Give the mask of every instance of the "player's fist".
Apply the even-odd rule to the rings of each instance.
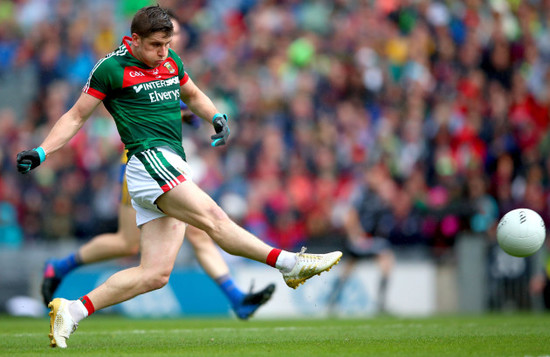
[[[216,134],[211,136],[212,141],[211,145],[215,147],[216,146],[220,146],[226,144],[228,136],[229,136],[230,132],[227,122],[227,115],[218,113],[213,117],[213,124]]]
[[[40,147],[30,150],[26,150],[19,153],[18,154],[16,159],[17,163],[17,169],[20,173],[25,174],[38,166],[44,161],[46,156],[44,151],[42,147]]]

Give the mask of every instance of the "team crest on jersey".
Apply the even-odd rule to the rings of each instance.
[[[173,68],[169,62],[166,62],[165,64],[164,62],[164,66],[169,72],[171,74],[175,73],[175,69]]]

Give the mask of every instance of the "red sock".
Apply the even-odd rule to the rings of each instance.
[[[274,248],[274,249],[271,250],[267,257],[266,262],[269,265],[273,267],[275,267],[277,259],[279,256],[282,250]]]
[[[87,295],[85,296],[84,296],[79,299],[83,304],[87,310],[88,312],[88,316],[89,316],[95,312],[95,309],[93,304]]]

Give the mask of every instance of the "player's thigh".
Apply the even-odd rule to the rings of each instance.
[[[186,225],[182,222],[172,217],[162,217],[148,222],[143,225],[141,229],[141,266],[146,269],[161,270],[171,270],[184,239]]]
[[[228,218],[221,208],[214,202],[214,200],[192,181],[186,181],[181,183],[174,188],[160,196],[156,202],[157,206],[167,215],[178,219],[198,228],[203,230],[212,227],[216,223]]]

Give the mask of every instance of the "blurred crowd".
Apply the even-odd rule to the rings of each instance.
[[[532,207],[548,221],[550,177],[550,138],[548,129],[550,102],[550,0],[440,1],[416,0],[209,0],[165,1],[158,3],[175,11],[185,31],[185,43],[178,50],[191,77],[230,118],[231,135],[228,146],[214,149],[209,146],[211,126],[184,126],[184,144],[197,183],[208,192],[238,221],[260,237],[283,248],[294,249],[302,244],[343,237],[347,210],[358,197],[375,197],[369,233],[387,238],[396,246],[421,245],[440,256],[449,251],[461,231],[494,235],[495,224],[504,213],[515,207]],[[39,145],[47,131],[75,100],[96,61],[114,49],[128,32],[132,14],[151,1],[0,0],[0,77],[23,69],[35,78],[36,92],[20,118],[7,106],[0,108],[0,244],[16,245],[26,241],[86,238],[116,227],[119,161],[123,149],[109,114],[103,109],[96,112],[70,144],[45,162],[41,168],[23,177],[15,171],[14,160],[18,151]],[[371,194],[358,196],[367,188]]]

